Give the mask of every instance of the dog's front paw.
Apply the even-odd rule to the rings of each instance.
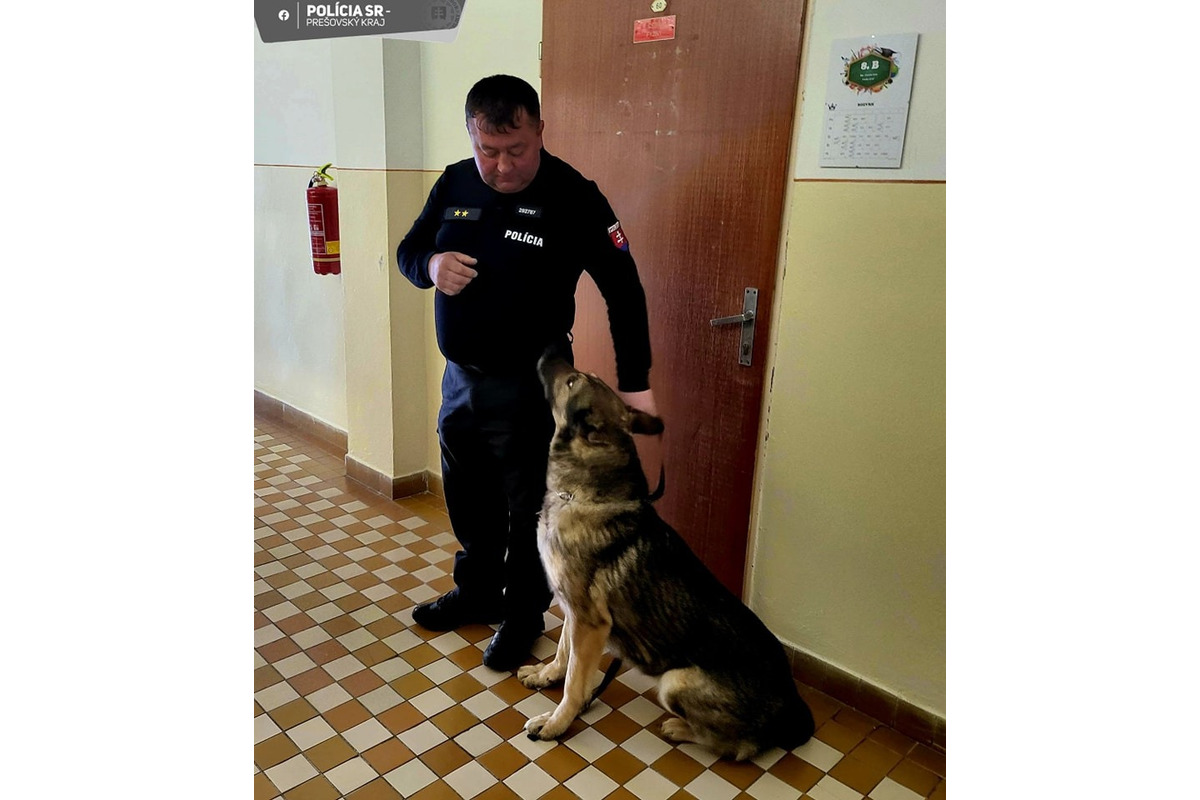
[[[678,718],[669,718],[662,723],[661,730],[664,737],[671,741],[680,743],[695,742],[695,735],[689,723],[685,720]]]
[[[543,670],[543,664],[522,666],[518,669],[516,675],[518,679],[526,688],[535,689],[544,688],[547,684],[541,680],[541,674]]]
[[[551,674],[550,665],[530,665],[520,667],[517,672],[517,678],[526,688],[535,689],[544,689],[557,682],[556,678]]]
[[[529,719],[525,727],[529,739],[548,741],[558,738],[566,730],[567,726],[553,721],[554,712],[547,712]]]

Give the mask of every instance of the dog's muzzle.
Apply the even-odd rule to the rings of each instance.
[[[553,402],[554,385],[561,376],[575,371],[573,365],[559,354],[558,348],[549,348],[538,361],[538,375],[543,385],[548,402]]]

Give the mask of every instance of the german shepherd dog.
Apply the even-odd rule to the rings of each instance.
[[[721,756],[743,761],[770,747],[794,748],[807,741],[815,729],[811,711],[798,693],[782,646],[761,621],[714,577],[677,533],[654,511],[633,439],[635,433],[657,434],[663,430],[661,419],[626,406],[611,388],[594,376],[577,371],[565,360],[547,351],[537,366],[557,425],[548,456],[547,492],[539,523],[538,546],[545,569],[566,616],[555,657],[550,663],[521,667],[516,676],[528,688],[542,689],[565,679],[564,696],[554,711],[529,719],[525,729],[530,738],[548,740],[559,737],[594,697],[588,684],[598,668],[606,646],[650,676],[658,677],[658,702],[676,716],[662,723],[662,733],[670,741],[700,743]]]

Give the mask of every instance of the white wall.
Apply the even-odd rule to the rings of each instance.
[[[254,230],[255,244],[254,387],[345,431],[347,424],[342,280],[339,276],[314,274],[311,262],[304,191],[314,168],[335,160],[334,106],[329,41],[262,43],[255,31]]]
[[[330,40],[322,40],[265,44],[254,34],[255,125],[254,130],[254,161],[260,164],[322,164],[328,161],[335,150]]]
[[[946,94],[945,90],[946,36],[945,0],[899,0],[885,4],[872,0],[812,0],[803,56],[801,100],[798,109],[798,125],[793,161],[793,174],[798,178],[867,180],[944,180],[946,176]],[[817,161],[823,138],[824,107],[833,42],[842,39],[884,34],[916,33],[920,34],[902,164],[899,169],[867,169],[821,168]]]
[[[438,170],[471,155],[463,111],[466,94],[476,81],[493,74],[511,74],[524,79],[540,92],[540,62],[538,58],[538,44],[541,40],[542,0],[505,0],[501,3],[476,1],[467,5],[455,43],[444,45],[423,42],[421,52],[422,76],[422,104],[428,133],[425,138],[424,164],[427,169]]]

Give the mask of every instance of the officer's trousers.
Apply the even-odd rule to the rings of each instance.
[[[554,424],[542,387],[533,370],[525,377],[493,377],[448,361],[442,383],[442,403],[438,422],[444,495],[452,527],[462,549],[455,556],[454,578],[463,600],[492,609],[502,604],[505,621],[539,618],[553,599],[536,547],[537,518],[544,501],[547,457]]]

